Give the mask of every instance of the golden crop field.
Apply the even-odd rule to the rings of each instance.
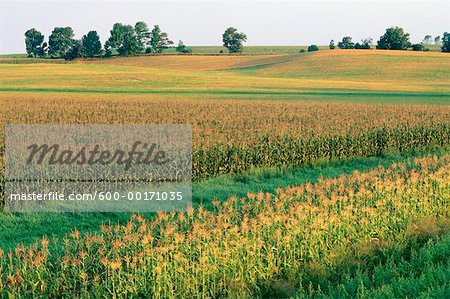
[[[292,60],[296,56],[290,55],[265,55],[243,56],[198,56],[163,55],[159,56],[118,57],[110,59],[92,61],[88,61],[87,63],[109,65],[144,67],[186,71],[207,71],[226,70],[243,68],[263,65],[276,64]]]
[[[193,127],[194,161],[194,178],[200,178],[243,171],[257,167],[281,167],[302,165],[313,161],[372,156],[387,150],[407,151],[413,149],[449,145],[450,106],[446,104],[450,97],[445,91],[450,87],[448,74],[450,59],[443,53],[390,52],[386,51],[340,50],[298,55],[202,56],[146,56],[80,61],[74,63],[0,64],[0,101],[2,105],[0,123],[129,124],[168,123],[189,124]],[[402,103],[416,97],[421,105],[385,104],[392,99]],[[361,73],[382,73],[381,69],[386,69],[383,77],[370,75],[370,80],[365,80]],[[426,105],[428,101],[445,105]],[[280,73],[290,78],[277,78]]]
[[[244,198],[232,198],[222,203],[216,200],[214,212],[201,209],[178,213],[159,213],[155,220],[151,221],[136,215],[126,225],[103,225],[99,234],[81,234],[76,230],[62,239],[45,238],[28,247],[19,246],[8,254],[0,250],[0,288],[9,294],[56,297],[77,296],[124,296],[141,297],[150,294],[156,298],[254,297],[291,295],[320,295],[321,287],[316,282],[336,274],[336,283],[326,286],[336,297],[347,296],[356,297],[360,292],[375,295],[383,286],[369,288],[370,271],[383,271],[376,261],[376,254],[385,251],[395,244],[398,251],[405,250],[413,237],[421,238],[440,235],[448,228],[450,212],[450,156],[419,158],[409,164],[394,164],[388,169],[380,168],[367,173],[360,173],[278,190],[276,194],[250,193]],[[357,274],[363,278],[355,289],[345,287],[345,280],[353,279],[344,275],[353,265],[360,264]],[[437,275],[428,287],[436,287],[444,283],[445,277]],[[404,297],[407,287],[388,290],[397,297]],[[55,244],[61,245],[60,250],[51,250]],[[391,278],[401,278],[401,274],[395,272]]]
[[[379,50],[375,51],[359,50],[337,50],[335,51],[319,51],[311,55],[306,55],[300,59],[293,59],[288,62],[252,71],[252,74],[264,77],[297,78],[322,78],[324,79],[344,81],[349,79],[353,81],[362,82],[379,82],[416,83],[421,85],[438,84],[448,87],[449,83],[450,70],[450,58],[446,53],[430,52],[386,51]]]
[[[163,123],[191,124],[193,131],[194,159],[194,174],[197,178],[224,173],[237,172],[254,167],[300,165],[316,159],[329,159],[371,155],[389,149],[404,150],[431,145],[448,145],[450,137],[450,106],[422,105],[382,105],[339,103],[316,103],[294,102],[208,100],[194,99],[185,100],[181,99],[172,100],[152,99],[138,97],[125,100],[119,99],[96,97],[89,99],[74,99],[70,96],[63,97],[52,95],[37,95],[30,98],[25,95],[0,95],[0,101],[3,107],[0,123],[81,124],[89,124],[93,122],[103,124],[134,124]],[[381,144],[376,138],[384,138]],[[294,159],[294,153],[301,155]],[[233,152],[232,157],[228,156],[228,152]],[[346,150],[351,147],[353,152]]]
[[[441,96],[446,95],[450,92],[449,72],[450,66],[450,57],[444,53],[427,53],[387,54],[383,51],[342,50],[319,52],[312,54],[273,56],[172,56],[160,56],[111,59],[76,63],[54,64],[0,64],[0,92],[62,92],[146,94],[160,93],[169,94],[173,93],[234,94],[256,93],[295,97],[305,92],[322,94],[324,93],[373,92],[437,93]]]

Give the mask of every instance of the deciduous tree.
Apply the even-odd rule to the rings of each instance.
[[[440,45],[441,43],[441,37],[440,36],[436,36],[434,40],[435,45]]]
[[[171,45],[173,44],[173,41],[172,41],[168,38],[168,34],[166,32],[162,32],[159,26],[155,25],[150,34],[150,39],[148,52],[153,53],[161,53]]]
[[[331,40],[329,44],[329,49],[335,49],[335,45],[334,40]]]
[[[228,27],[223,34],[223,46],[227,48],[228,49],[230,53],[241,53],[243,50],[243,43],[247,41],[247,37],[245,33],[240,32],[239,33],[237,29],[233,27]]]
[[[308,48],[308,52],[312,52],[317,51],[319,50],[318,46],[313,44],[312,46],[311,44]]]
[[[81,41],[84,52],[84,55],[88,57],[93,57],[100,54],[101,50],[101,45],[99,37],[96,31],[91,31],[87,33],[89,34],[83,36]]]
[[[85,50],[83,47],[82,41],[80,40],[73,40],[72,45],[69,50],[65,53],[64,58],[66,60],[73,60],[84,56]]]
[[[353,49],[355,44],[352,41],[352,37],[348,36],[347,36],[343,38],[341,42],[338,43],[338,47],[341,49]]]
[[[384,35],[380,37],[380,39],[377,43],[377,49],[398,50],[406,50],[411,45],[409,39],[409,34],[404,32],[403,28],[397,27],[392,27],[387,29]]]
[[[51,34],[49,38],[49,54],[61,57],[65,57],[66,53],[70,50],[73,44],[73,40],[74,34],[72,27],[55,27]]]
[[[150,32],[148,27],[146,23],[142,21],[140,21],[135,24],[134,28],[136,33],[136,38],[138,43],[139,49],[140,52],[144,52],[148,43],[150,36]]]
[[[140,49],[141,49],[134,27],[130,25],[124,25],[120,23],[113,24],[113,28],[110,32],[110,37],[105,43],[105,49],[109,54],[114,48],[119,54],[123,56],[135,54],[139,53]]]
[[[31,57],[43,56],[45,55],[46,47],[46,43],[44,43],[44,35],[33,27],[25,32],[25,41],[27,54]]]
[[[443,35],[442,42],[442,46],[441,48],[442,52],[450,52],[450,33],[446,32]]]
[[[433,39],[432,40],[432,36],[430,35],[426,35],[423,40],[423,44],[431,44]]]
[[[424,45],[420,43],[421,44],[413,44],[411,47],[413,51],[426,51],[428,50]]]
[[[187,47],[186,46],[180,39],[176,48],[176,52],[181,53],[192,53],[192,49]]]
[[[367,38],[362,39],[360,43],[358,41],[355,45],[355,49],[370,49],[373,41],[373,39],[369,37]]]

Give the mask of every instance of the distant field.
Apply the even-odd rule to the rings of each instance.
[[[299,53],[300,49],[305,49],[306,51],[308,46],[245,46],[243,54],[295,54]],[[217,54],[223,51],[223,53],[228,53],[228,50],[226,48],[219,46],[192,46],[193,53],[204,54]],[[320,49],[327,49],[329,46],[319,46]],[[166,52],[175,52],[175,49],[170,49]]]
[[[245,50],[243,54],[255,55],[256,54],[296,54],[302,49],[306,50],[308,46],[245,46]],[[219,46],[187,46],[192,49],[194,54],[221,54],[221,50],[226,55],[228,51],[225,47]],[[27,54],[0,54],[0,58],[22,58],[27,57]],[[165,50],[164,54],[172,54],[177,53],[174,48],[170,48]],[[328,49],[328,46],[319,46],[320,49]]]
[[[243,54],[255,55],[266,54],[297,54],[302,49],[307,50],[308,45],[304,45],[302,46],[245,46]],[[194,54],[220,54],[221,51],[227,55],[228,51],[225,47],[219,46],[187,46],[192,49]],[[26,58],[28,54],[0,54],[0,58]],[[433,52],[441,52],[441,45],[425,45]],[[168,54],[176,54],[175,48],[170,48],[163,53]],[[319,50],[325,50],[329,49],[329,45],[319,45]],[[371,49],[375,49],[375,45],[373,45]],[[336,46],[338,41],[335,40]]]
[[[442,102],[450,93],[450,56],[443,53],[424,53],[365,50],[337,50],[291,55],[245,56],[152,56],[108,59],[58,64],[51,63],[29,64],[0,64],[0,92],[56,92],[93,94],[106,93],[131,94],[175,94],[179,93],[192,94],[239,94],[272,95],[272,99],[288,95],[294,100],[296,96],[308,94],[330,95],[365,94],[372,98],[377,95],[381,101],[384,96],[400,94],[407,96],[423,96],[423,103],[427,103],[429,98],[433,97]]]
[[[29,56],[26,54],[0,54],[0,58],[26,58]]]
[[[302,49],[307,50],[308,45],[301,46],[244,46],[244,54],[294,54],[298,53]],[[215,54],[220,53],[221,50],[225,53],[229,52],[226,48],[219,46],[192,46],[193,53],[206,54]],[[434,51],[441,52],[441,45],[427,45],[425,46],[431,50],[429,51],[436,52]],[[319,50],[325,50],[329,49],[329,45],[319,45]],[[166,52],[175,52],[175,49],[170,49]],[[336,48],[339,40],[335,39]],[[375,49],[375,45],[373,45],[371,49]]]
[[[253,76],[287,78],[299,78],[303,79],[316,78],[344,81],[348,80],[362,82],[396,82],[400,83],[407,82],[414,82],[423,85],[431,84],[450,87],[450,55],[438,52],[423,52],[372,50],[334,50],[332,51],[320,51],[316,53],[302,56],[297,59],[292,59],[287,62],[265,67],[250,67],[246,73]]]
[[[153,56],[121,57],[116,57],[109,59],[87,61],[84,63],[106,65],[143,67],[163,69],[185,71],[205,71],[224,70],[249,67],[260,67],[289,61],[295,58],[291,55],[261,55],[243,56],[239,55],[211,56],[199,56],[163,55],[161,56]]]

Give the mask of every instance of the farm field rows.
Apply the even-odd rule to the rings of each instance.
[[[208,56],[204,57],[190,56],[157,56],[137,58],[115,58],[106,60],[61,64],[0,64],[1,85],[0,91],[23,92],[37,92],[130,93],[136,94],[171,93],[236,94],[256,93],[278,95],[289,94],[295,96],[304,93],[332,94],[365,92],[369,94],[376,93],[386,94],[397,93],[440,96],[447,97],[450,91],[449,80],[450,58],[444,53],[413,53],[391,54],[386,51],[340,50],[309,54],[285,56],[266,56],[258,58],[257,56]]]
[[[57,97],[53,101],[43,94],[35,97],[1,95],[0,98],[3,108],[1,123],[35,123],[88,124],[94,121],[101,124],[190,123],[193,129],[194,165],[193,173],[195,178],[202,178],[219,174],[234,173],[255,167],[288,166],[298,166],[319,159],[325,160],[369,156],[388,150],[404,151],[427,146],[444,146],[450,143],[450,106],[430,105],[383,105],[336,103],[274,102],[268,101],[191,100],[152,100],[144,99],[112,100],[92,99],[74,100],[69,97],[65,98]],[[64,103],[64,109],[59,108],[60,103]]]
[[[313,183],[322,178],[334,178],[344,175],[351,175],[354,171],[367,172],[382,167],[388,168],[392,163],[408,163],[431,154],[439,157],[449,152],[450,148],[433,150],[413,151],[404,153],[392,152],[372,157],[325,162],[316,162],[301,167],[285,168],[262,168],[235,175],[221,175],[216,177],[193,182],[193,204],[197,209],[200,205],[209,210],[213,209],[212,199],[223,201],[231,197],[244,197],[250,192],[264,192],[274,194],[278,188],[285,188],[309,182]],[[107,214],[91,213],[69,213],[59,214],[50,212],[33,214],[27,213],[4,214],[0,213],[0,239],[4,240],[3,249],[7,252],[18,244],[30,245],[45,236],[51,236],[60,238],[71,232],[75,226],[82,233],[99,231],[102,223],[124,224],[130,219],[131,213],[111,213]],[[142,214],[148,218],[152,218],[154,214]],[[54,223],[58,223],[58,230],[55,231]]]
[[[277,190],[275,194],[249,192],[246,197],[213,202],[214,210],[210,211],[200,208],[183,213],[161,213],[152,221],[136,215],[125,225],[103,225],[100,233],[82,235],[76,230],[63,240],[45,238],[29,247],[18,246],[15,251],[8,254],[0,251],[0,266],[4,269],[0,277],[0,286],[8,292],[50,296],[76,294],[80,296],[109,294],[127,294],[139,297],[151,292],[163,298],[168,297],[267,296],[330,294],[355,297],[362,292],[379,296],[393,295],[399,297],[422,294],[438,297],[446,292],[440,287],[445,281],[448,256],[444,252],[449,240],[445,236],[449,221],[450,181],[449,156],[417,158],[411,163],[394,163],[390,167],[328,179],[321,179],[315,184],[309,183]],[[410,274],[406,278],[392,272],[389,282],[387,276],[373,277],[371,271],[390,271],[384,259],[394,259],[401,250],[421,251],[426,243],[435,254],[428,259],[431,263],[425,287],[412,287],[412,283],[423,279]],[[346,281],[353,279],[354,272],[367,278],[354,287]],[[395,281],[401,288],[382,288],[384,283]],[[319,284],[334,275],[340,278],[329,284]],[[406,267],[414,268],[420,260],[411,259]],[[54,246],[61,246],[61,250],[54,250]]]
[[[0,212],[4,232],[0,235],[0,296],[10,293],[49,297],[60,296],[142,296],[149,291],[163,298],[187,295],[191,297],[379,297],[440,297],[448,289],[450,185],[450,56],[443,53],[402,51],[340,50],[298,54],[289,48],[279,47],[270,50],[253,49],[248,56],[190,56],[172,55],[130,57],[70,62],[59,61],[15,63],[21,58],[0,58],[0,136],[4,135],[4,124],[191,124],[193,133],[194,208],[184,213],[159,213],[155,215],[99,215],[83,222],[82,233],[77,228],[81,214],[38,216],[22,223],[23,216]],[[4,180],[5,167],[4,144],[0,141],[0,182]],[[74,227],[59,230],[50,225],[58,220]],[[417,269],[427,267],[428,277],[419,277]],[[23,233],[13,233],[13,228],[23,228]]]

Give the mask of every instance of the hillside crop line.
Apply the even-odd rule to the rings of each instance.
[[[221,94],[244,95],[314,95],[343,96],[378,96],[401,97],[448,97],[450,102],[450,93],[427,93],[395,92],[372,92],[353,90],[350,93],[347,89],[329,88],[332,90],[343,90],[341,91],[310,91],[311,89],[307,91],[269,91],[247,90],[160,90],[114,90],[92,89],[51,88],[0,88],[0,92],[22,92],[26,93],[31,92],[54,93],[94,93],[117,94]],[[317,90],[324,90],[322,87]]]

